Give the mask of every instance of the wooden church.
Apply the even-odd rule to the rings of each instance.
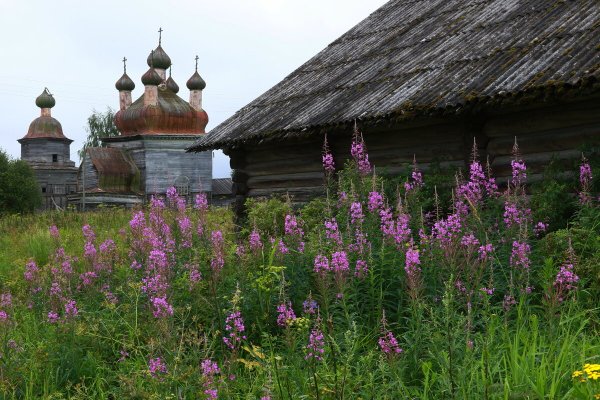
[[[65,210],[68,201],[67,196],[77,191],[77,169],[74,162],[70,160],[70,146],[73,141],[64,135],[60,122],[51,116],[51,109],[55,106],[56,102],[52,94],[45,88],[41,95],[37,97],[35,103],[41,110],[41,115],[32,121],[26,135],[17,141],[21,144],[21,159],[27,162],[33,169],[42,195],[42,203],[40,209],[45,210]]]
[[[515,136],[534,180],[552,157],[568,160],[581,157],[581,146],[600,142],[600,8],[597,0],[544,1],[536,0],[391,0],[313,57],[265,93],[244,107],[189,148],[193,153],[222,148],[230,158],[237,204],[240,208],[246,198],[288,193],[297,201],[303,201],[320,192],[324,178],[321,160],[323,139],[326,134],[337,165],[342,167],[344,158],[348,157],[353,126],[357,124],[363,133],[371,160],[380,170],[392,174],[405,170],[415,157],[424,170],[434,161],[446,166],[465,166],[475,137],[482,157],[489,156],[495,175],[507,176],[511,150]]]
[[[208,115],[202,108],[202,92],[206,84],[199,74],[196,56],[196,69],[186,84],[189,91],[189,102],[178,96],[179,87],[168,71],[171,65],[171,59],[163,49],[160,37],[158,47],[147,57],[148,71],[140,78],[145,90],[140,97],[132,102],[132,93],[136,85],[127,74],[124,58],[124,72],[115,85],[119,93],[120,108],[115,117],[115,124],[121,135],[101,139],[105,147],[87,149],[79,171],[79,192],[70,199],[79,206],[92,207],[102,204],[107,205],[133,206],[145,203],[153,195],[164,196],[169,187],[175,186],[179,194],[191,200],[196,193],[212,191],[212,155],[210,151],[199,154],[186,153],[186,148],[205,135],[205,128],[208,122]]]

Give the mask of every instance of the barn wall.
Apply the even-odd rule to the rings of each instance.
[[[581,156],[580,148],[584,143],[600,142],[600,101],[594,102],[587,101],[552,107],[483,116],[451,117],[439,120],[367,129],[364,134],[370,160],[380,173],[393,175],[407,171],[415,157],[420,168],[426,172],[432,162],[438,163],[443,167],[467,167],[474,139],[477,139],[478,152],[483,162],[489,156],[494,174],[503,183],[510,174],[510,159],[515,136],[517,136],[521,153],[529,168],[531,181],[538,180],[543,169],[553,157],[572,163]],[[317,139],[288,139],[282,142],[251,146],[225,151],[230,157],[236,211],[241,213],[245,197],[264,197],[289,194],[295,202],[303,202],[323,192],[324,175],[321,162],[322,148],[322,136]],[[328,139],[337,167],[341,168],[350,154],[351,137],[348,132],[337,134],[333,132]]]
[[[529,181],[535,181],[541,179],[544,168],[554,159],[566,166],[570,166],[581,158],[581,149],[584,144],[600,143],[600,101],[594,102],[581,102],[535,110],[524,111],[507,114],[502,114],[488,118],[483,127],[483,132],[488,139],[487,150],[494,173],[502,183],[511,175],[510,162],[512,155],[512,148],[516,137],[520,152],[528,165]]]

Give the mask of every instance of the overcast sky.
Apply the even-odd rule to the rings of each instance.
[[[2,119],[0,129],[0,147],[15,158],[20,157],[20,146],[16,140],[25,135],[31,121],[39,115],[40,110],[35,105],[35,99],[47,86],[57,101],[51,115],[61,122],[65,135],[75,141],[71,146],[71,159],[78,163],[77,151],[85,138],[86,120],[93,110],[104,111],[108,106],[118,110],[118,93],[113,85],[122,73],[122,57],[128,57],[127,72],[137,85],[133,93],[134,100],[144,92],[139,78],[147,70],[146,59],[150,51],[158,45],[158,27],[164,28],[162,46],[173,61],[173,77],[180,87],[179,95],[187,100],[189,96],[185,83],[194,71],[194,55],[199,54],[199,72],[207,83],[203,96],[203,107],[209,115],[208,131],[275,84],[346,31],[384,4],[386,0],[192,0],[162,1],[0,0],[0,107]],[[228,159],[221,154],[215,154],[213,177],[229,176]]]

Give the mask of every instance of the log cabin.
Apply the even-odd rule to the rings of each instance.
[[[348,158],[353,124],[357,123],[363,133],[372,163],[389,174],[404,171],[414,156],[423,170],[433,161],[445,166],[463,166],[467,161],[475,137],[481,157],[489,157],[495,176],[507,176],[512,145],[516,137],[534,180],[553,157],[566,160],[580,157],[583,144],[598,143],[600,136],[600,8],[597,0],[391,0],[317,54],[265,93],[235,113],[188,149],[191,153],[221,148],[230,158],[237,211],[242,211],[245,198],[287,194],[300,203],[321,192],[324,176],[321,159],[323,141],[325,133],[338,167]]]

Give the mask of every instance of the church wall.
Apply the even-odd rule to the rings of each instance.
[[[43,139],[31,139],[21,143],[21,159],[30,162],[40,162],[54,164],[60,164],[75,165],[70,159],[70,143],[61,140]],[[54,161],[53,155],[56,154],[56,161]]]
[[[145,185],[147,193],[166,193],[168,187],[187,184],[189,193],[210,192],[212,188],[212,152],[194,153],[186,153],[185,149],[191,145],[196,138],[180,140],[176,139],[158,140],[151,138],[145,138],[144,142],[145,154]]]

